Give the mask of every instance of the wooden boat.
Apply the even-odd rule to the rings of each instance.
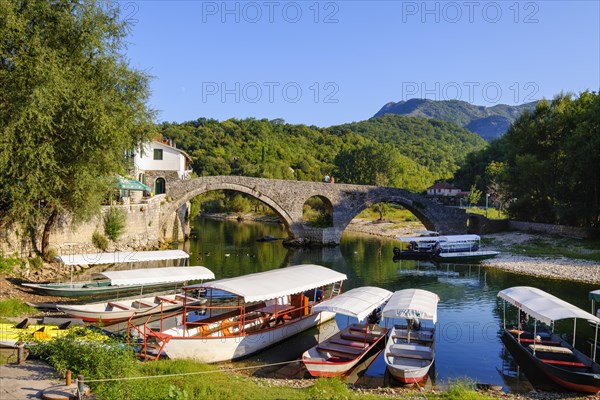
[[[313,311],[313,307],[325,299],[337,296],[341,290],[342,281],[347,279],[345,275],[324,267],[310,264],[289,267],[185,287],[184,292],[206,288],[208,303],[202,306],[192,306],[185,304],[181,315],[182,323],[170,329],[157,332],[152,330],[146,323],[141,331],[145,338],[141,353],[146,359],[151,354],[164,354],[172,359],[191,359],[201,362],[216,362],[242,358],[253,354],[334,317],[335,313]],[[206,310],[205,315],[198,318],[192,318],[193,311],[201,307]],[[213,299],[215,290],[220,297]],[[230,293],[229,297],[222,296],[223,292]]]
[[[72,305],[58,304],[57,309],[74,318],[79,318],[87,322],[97,322],[108,323],[127,320],[133,317],[139,317],[176,311],[184,307],[184,300],[190,305],[198,305],[206,302],[206,298],[194,298],[180,294],[168,294],[166,295],[159,295],[141,298],[134,298],[126,300],[118,300],[80,305]]]
[[[208,268],[197,266],[199,267],[175,267],[151,268],[116,271],[106,271],[92,275],[93,281],[58,283],[23,283],[22,285],[30,288],[39,293],[52,296],[67,297],[114,296],[116,294],[124,294],[170,288],[174,288],[185,282],[197,280],[214,279],[214,275]]]
[[[390,374],[401,383],[416,383],[422,381],[427,375],[435,359],[435,328],[437,320],[437,305],[440,298],[434,293],[419,289],[404,289],[394,293],[387,303],[382,312],[382,317],[393,323],[391,330],[384,352],[385,363]],[[405,319],[407,323],[396,323],[396,319]],[[428,322],[431,326],[424,326]]]
[[[555,321],[574,318],[574,334],[577,319],[592,321],[597,328],[600,323],[599,318],[537,288],[521,286],[509,288],[498,292],[499,297],[518,308],[519,324],[514,328],[507,328],[505,320],[502,340],[507,348],[522,367],[525,373],[539,371],[559,385],[569,390],[588,393],[600,393],[600,366],[595,361],[595,351],[591,359],[575,348],[575,335],[572,344],[567,343],[561,336],[544,328],[538,330],[538,322],[551,327]],[[523,313],[535,319],[533,327],[522,325],[520,317]],[[595,345],[599,336],[596,332]]]
[[[373,349],[383,342],[388,330],[375,323],[371,323],[367,320],[364,324],[351,324],[327,339],[303,353],[302,360],[309,373],[315,377],[331,377],[345,374],[355,366]],[[327,311],[356,318],[359,322],[366,319],[393,295],[390,291],[375,287],[362,287],[353,289],[336,297],[313,307],[313,311]]]

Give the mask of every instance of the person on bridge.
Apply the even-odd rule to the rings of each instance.
[[[329,183],[330,181],[330,177],[329,175],[325,175],[324,180],[325,183]]]

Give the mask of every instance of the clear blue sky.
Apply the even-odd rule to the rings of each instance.
[[[454,2],[416,1],[122,1],[123,14],[133,24],[127,54],[131,65],[153,75],[151,105],[159,111],[158,121],[185,121],[205,117],[222,120],[230,118],[282,118],[291,123],[325,126],[367,119],[388,102],[412,98],[457,99],[480,105],[517,104],[541,98],[551,98],[560,91],[578,93],[587,89],[597,91],[600,86],[600,9],[598,1],[458,1]]]

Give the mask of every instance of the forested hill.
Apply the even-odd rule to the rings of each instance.
[[[468,153],[482,149],[487,145],[480,137],[456,125],[441,121],[405,116],[387,115],[380,118],[325,128],[295,124],[287,124],[280,120],[232,119],[220,122],[212,119],[202,119],[181,123],[164,123],[157,126],[163,136],[174,140],[179,148],[186,150],[192,156],[194,171],[199,175],[232,175],[253,176],[280,179],[321,180],[324,174],[334,174],[339,182],[367,184],[384,184],[421,191],[438,179],[450,179]],[[348,168],[354,165],[358,165],[365,160],[365,168]]]
[[[411,99],[407,101],[391,102],[386,104],[375,114],[373,118],[388,114],[407,115],[429,118],[434,118],[455,123],[479,135],[487,141],[495,139],[505,134],[510,125],[526,109],[532,111],[535,107],[536,101],[516,106],[500,104],[491,107],[479,106],[463,101],[456,100],[440,101],[425,99]]]

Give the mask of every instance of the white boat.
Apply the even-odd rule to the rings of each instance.
[[[400,241],[400,247],[394,247],[394,257],[398,258],[419,259],[435,259],[442,262],[459,262],[478,261],[484,259],[495,257],[500,252],[492,251],[484,251],[480,250],[480,236],[472,234],[466,234],[464,235],[428,236],[410,237],[400,237],[396,238]]]
[[[145,324],[143,330],[146,337],[145,346],[140,350],[146,359],[151,353],[164,354],[171,359],[189,359],[209,363],[237,359],[251,355],[301,332],[333,318],[335,313],[315,311],[311,308],[326,298],[336,297],[340,292],[343,280],[347,279],[346,275],[321,266],[307,264],[267,271],[185,287],[184,292],[205,289],[208,303],[202,306],[192,306],[185,304],[182,314],[182,323],[170,329],[155,333]],[[201,320],[189,317],[200,307],[207,309]],[[232,295],[228,298],[222,296],[224,292]],[[213,301],[213,291],[219,297]]]
[[[550,294],[533,287],[520,286],[504,289],[498,293],[498,297],[518,308],[517,318],[519,322],[514,328],[507,327],[504,316],[502,341],[526,374],[536,372],[541,372],[557,384],[571,391],[590,393],[600,393],[600,366],[596,361],[596,354],[595,349],[598,342],[598,328],[600,324],[600,318]],[[595,325],[595,336],[590,358],[574,347],[575,343],[578,319],[586,320]],[[571,344],[567,343],[564,336],[554,332],[555,322],[565,319],[573,319],[573,338]],[[528,315],[534,319],[533,327],[529,324],[524,324],[521,317],[522,313]],[[538,322],[547,325],[538,327]],[[502,314],[506,315],[505,308]]]
[[[140,298],[134,298],[125,300],[117,300],[81,305],[73,305],[57,304],[57,309],[65,313],[71,317],[81,319],[87,322],[96,322],[109,323],[127,320],[133,317],[138,317],[171,312],[181,309],[184,305],[184,300],[189,305],[197,305],[206,303],[206,298],[197,298],[180,294],[167,294],[165,295],[158,295]]]
[[[103,296],[117,293],[121,294],[135,292],[139,292],[141,287],[150,288],[173,287],[182,282],[205,279],[205,269],[195,270],[190,267],[173,267],[134,269],[118,271],[106,271],[94,274],[91,281],[73,282],[72,275],[72,267],[76,265],[93,265],[172,260],[177,260],[189,258],[189,254],[180,250],[165,250],[161,251],[150,251],[103,253],[69,255],[58,257],[62,265],[71,266],[71,278],[69,282],[47,283],[23,283],[22,285],[42,294],[54,296],[75,297]],[[197,277],[198,270],[201,275]]]
[[[434,293],[419,289],[406,289],[395,292],[388,301],[382,312],[382,318],[394,322],[384,352],[385,363],[391,375],[401,383],[416,383],[423,380],[426,376],[435,359],[435,330],[437,319],[437,305],[440,298]],[[397,318],[407,320],[406,324],[396,323]],[[424,326],[429,322],[431,326]]]
[[[345,374],[360,362],[368,352],[376,347],[386,336],[388,329],[372,323],[367,320],[364,324],[351,324],[342,330],[303,353],[302,360],[309,373],[315,377],[331,377]],[[313,311],[325,311],[356,318],[359,322],[367,319],[369,315],[382,306],[391,296],[392,292],[381,288],[373,287],[360,287],[349,291],[313,307]]]

